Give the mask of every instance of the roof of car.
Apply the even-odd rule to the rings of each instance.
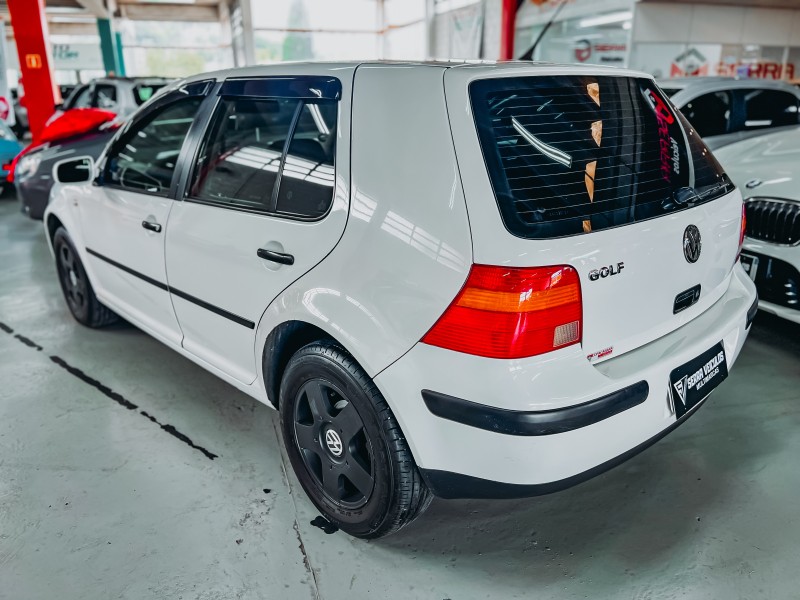
[[[299,75],[327,73],[334,74],[339,70],[373,66],[378,67],[460,69],[480,70],[488,72],[505,72],[516,69],[529,69],[533,67],[564,69],[565,74],[576,72],[584,73],[589,72],[612,75],[650,77],[643,73],[620,68],[601,65],[586,65],[562,64],[532,61],[447,60],[408,61],[388,60],[371,60],[367,61],[352,61],[330,62],[322,61],[288,62],[233,68],[193,75],[182,81],[188,82],[199,81],[206,79],[224,79],[234,77],[254,77],[291,73]]]
[[[128,83],[149,85],[154,84],[165,84],[175,80],[174,78],[170,78],[155,76],[144,76],[140,77],[102,77],[96,78],[86,83],[109,83],[111,84],[119,82],[124,82]]]

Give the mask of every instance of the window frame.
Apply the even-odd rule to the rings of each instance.
[[[210,104],[203,128],[194,144],[192,153],[186,162],[182,188],[179,192],[180,199],[188,202],[246,213],[302,222],[317,222],[326,218],[334,205],[339,146],[337,142],[333,157],[334,182],[328,207],[321,215],[314,217],[278,212],[277,204],[287,153],[293,139],[304,106],[310,101],[330,101],[336,103],[337,117],[336,130],[330,133],[338,138],[341,116],[342,85],[338,78],[322,75],[293,76],[288,74],[261,77],[229,78],[220,83],[212,93],[214,99]],[[298,100],[281,154],[280,164],[270,197],[267,209],[248,207],[232,202],[220,202],[196,197],[191,194],[201,148],[211,134],[220,112],[223,101],[245,98],[256,100]]]
[[[166,198],[175,200],[177,187],[181,181],[185,170],[186,151],[194,144],[193,134],[199,121],[207,119],[205,112],[208,102],[209,91],[213,85],[213,80],[206,80],[187,84],[160,97],[143,110],[138,111],[133,118],[118,131],[106,148],[99,162],[98,169],[99,174],[93,183],[98,186],[153,197]],[[133,130],[154,113],[187,98],[201,98],[200,104],[181,146],[172,175],[170,185],[166,192],[149,192],[143,189],[133,189],[110,181],[108,177],[108,159],[119,152],[122,141]]]

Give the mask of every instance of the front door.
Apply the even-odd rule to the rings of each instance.
[[[105,158],[97,185],[89,187],[85,198],[80,200],[80,210],[85,243],[95,281],[96,292],[102,301],[162,339],[180,344],[181,334],[168,293],[164,256],[164,238],[173,201],[169,197],[178,156],[189,128],[204,97],[200,95],[189,96],[176,93],[155,104],[151,110],[139,114],[114,142]]]
[[[333,202],[342,165],[335,165],[335,157],[348,157],[347,135],[337,135],[345,105],[339,80],[319,77],[283,77],[246,80],[230,80],[223,83],[211,122],[196,153],[193,167],[184,184],[183,201],[174,205],[166,238],[167,276],[174,306],[184,337],[183,348],[238,380],[250,384],[256,377],[255,329],[264,311],[281,291],[317,264],[331,251],[343,233],[347,213],[345,201]]]

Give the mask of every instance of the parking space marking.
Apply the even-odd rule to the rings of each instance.
[[[196,450],[200,452],[210,460],[214,460],[218,455],[194,443],[192,439],[169,424],[162,423],[155,417],[144,410],[139,409],[138,405],[132,402],[119,393],[70,364],[60,357],[51,354],[50,360],[70,374],[91,386],[105,396],[128,410],[137,411],[139,415],[158,426],[162,430]],[[32,340],[20,334],[15,334],[14,329],[0,321],[0,329],[27,347],[42,351],[43,347]]]

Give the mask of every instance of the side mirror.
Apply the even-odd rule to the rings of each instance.
[[[53,179],[59,183],[87,183],[93,180],[96,176],[95,163],[93,158],[89,156],[62,160],[56,163],[53,168]]]

